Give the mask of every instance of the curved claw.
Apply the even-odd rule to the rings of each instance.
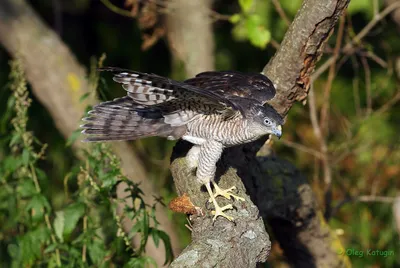
[[[212,211],[213,216],[214,215],[213,219],[213,223],[219,215],[225,218],[230,221],[233,221],[234,219],[234,218],[229,216],[224,213],[224,211],[233,209],[233,206],[230,204],[223,207],[220,207],[216,201],[214,195],[214,194],[211,189],[210,183],[209,182],[205,184],[205,185],[210,196],[211,201],[212,201],[215,208],[215,211]]]
[[[220,196],[222,196],[226,198],[227,199],[231,199],[231,197],[234,199],[242,201],[245,201],[245,199],[236,195],[232,194],[232,191],[235,190],[236,190],[236,186],[232,186],[231,188],[223,190],[224,189],[219,188],[219,187],[214,181],[213,183],[213,187],[214,185],[215,192],[213,195],[214,198]],[[212,198],[210,197],[209,201],[212,201]]]
[[[232,221],[234,220],[233,217],[227,215],[222,211],[233,209],[233,206],[230,204],[223,207],[216,206],[215,211],[212,211],[213,216],[214,214],[213,221],[215,221],[218,216],[221,216],[225,218],[230,221]]]

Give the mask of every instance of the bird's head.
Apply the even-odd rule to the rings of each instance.
[[[281,115],[271,106],[267,104],[263,106],[259,105],[253,107],[249,118],[251,118],[250,122],[250,126],[252,130],[258,135],[262,136],[268,134],[272,134],[280,138],[282,135],[282,131],[283,119]]]

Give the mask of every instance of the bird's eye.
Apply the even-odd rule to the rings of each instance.
[[[271,125],[271,121],[267,118],[264,119],[264,124],[268,126]]]

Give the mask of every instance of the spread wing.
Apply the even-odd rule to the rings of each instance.
[[[192,85],[217,94],[237,104],[242,98],[255,100],[263,105],[264,104],[275,96],[276,91],[272,81],[262,74],[256,73],[244,73],[233,71],[215,71],[211,72],[204,72],[197,75],[193,78],[184,81],[184,83]]]
[[[227,109],[231,109],[240,110],[240,108],[235,102],[228,99],[216,92],[183,82],[180,82],[154,74],[150,74],[111,67],[104,68],[100,68],[99,71],[109,71],[114,72],[113,80],[122,84],[122,87],[128,92],[128,96],[132,98],[133,101],[147,107],[151,106],[163,109],[175,105],[178,101],[187,103],[194,102],[203,103],[204,106],[209,105],[218,107],[222,110]]]

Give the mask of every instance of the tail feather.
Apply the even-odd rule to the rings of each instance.
[[[134,140],[140,138],[152,136],[158,136],[171,137],[175,138],[176,135],[183,135],[183,130],[176,131],[177,129],[166,123],[164,118],[159,110],[152,108],[145,108],[139,104],[134,103],[132,99],[129,96],[102,103],[94,107],[87,117],[82,120],[86,122],[80,127],[83,129],[82,133],[88,135],[84,141],[106,141],[129,140]]]

